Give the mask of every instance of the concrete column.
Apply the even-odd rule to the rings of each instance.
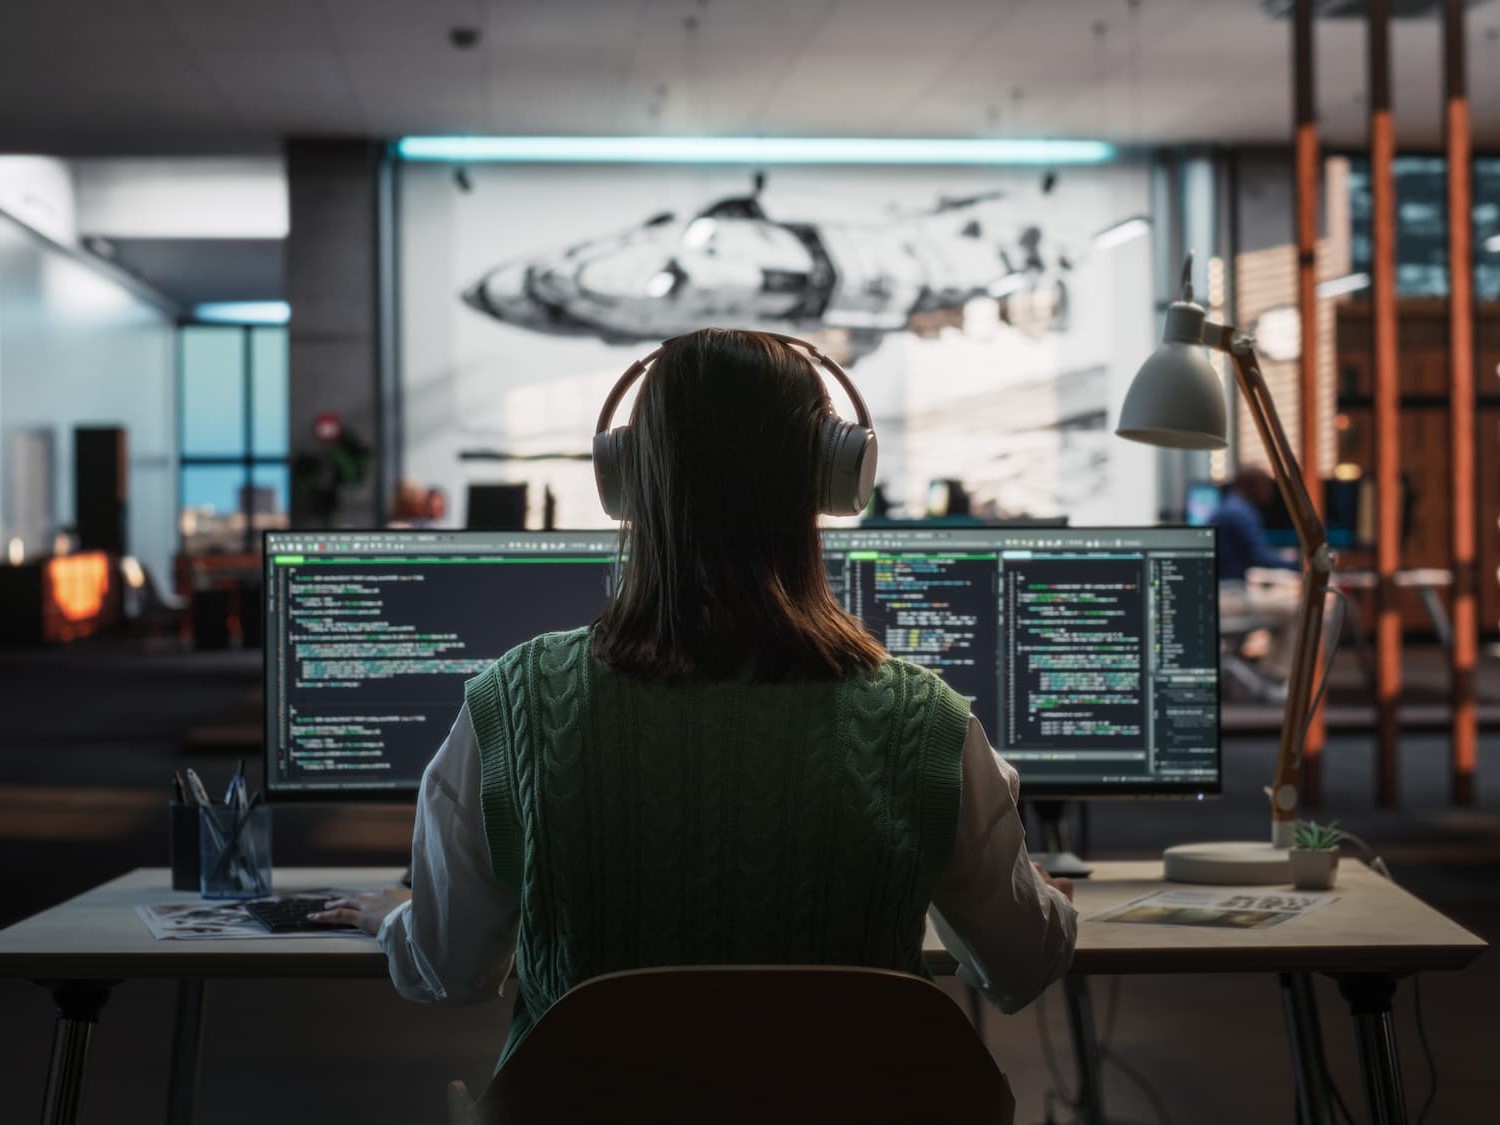
[[[320,449],[313,432],[314,418],[329,411],[376,452],[367,477],[358,487],[343,490],[335,526],[368,527],[381,525],[387,508],[381,465],[388,452],[381,407],[382,383],[380,304],[381,167],[384,146],[364,139],[291,138],[285,146],[291,223],[286,244],[286,293],[292,312],[289,330],[289,414],[291,457]],[[294,527],[313,523],[306,497],[293,484],[292,515]]]

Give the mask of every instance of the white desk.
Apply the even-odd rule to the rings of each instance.
[[[1090,923],[1095,914],[1161,888],[1161,864],[1155,861],[1096,863],[1094,877],[1076,883],[1076,902],[1082,918],[1073,975],[1205,972],[1281,973],[1301,1099],[1310,1123],[1328,1121],[1319,1038],[1306,973],[1337,976],[1356,1019],[1372,1121],[1404,1121],[1390,1003],[1396,977],[1422,970],[1460,970],[1486,948],[1486,942],[1355,862],[1340,867],[1338,901],[1310,915],[1264,931]],[[383,952],[368,938],[267,939],[246,941],[156,941],[136,914],[135,906],[197,900],[193,893],[171,892],[167,869],[138,869],[0,932],[0,977],[28,978],[51,988],[59,1006],[44,1122],[70,1122],[76,1118],[91,1026],[118,980],[169,977],[181,980],[170,1120],[187,1122],[192,1117],[202,982],[208,978],[300,977],[383,978],[388,973]],[[329,887],[359,890],[394,885],[401,872],[397,868],[277,869],[273,883],[278,893]],[[924,955],[934,974],[952,973],[954,963],[929,926]]]

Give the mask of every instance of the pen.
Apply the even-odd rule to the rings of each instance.
[[[259,803],[261,795],[258,791],[242,811],[238,813],[229,831],[227,840],[209,880],[218,879],[228,866],[238,861],[247,880],[253,884],[257,877],[250,860],[240,852],[240,843],[241,837],[250,818],[249,814]]]
[[[235,806],[240,803],[237,797],[238,789],[243,786],[244,764],[244,758],[239,758],[237,764],[236,769],[226,790],[224,801],[225,806]]]
[[[192,768],[187,768],[185,772],[190,791],[195,802],[204,807],[211,807],[212,803],[200,778]]]

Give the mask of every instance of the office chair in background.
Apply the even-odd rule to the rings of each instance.
[[[539,1122],[649,1120],[658,1125],[771,1122],[787,1125],[852,1121],[875,1125],[941,1120],[976,1125],[1012,1125],[1015,1105],[1008,1082],[956,1003],[928,980],[895,971],[841,966],[691,966],[639,970],[599,976],[574,988],[543,1014],[475,1103],[461,1081],[448,1087],[448,1125],[528,1125]]]

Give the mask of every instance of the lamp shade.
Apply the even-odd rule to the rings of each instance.
[[[1224,387],[1202,344],[1204,309],[1186,301],[1173,303],[1167,313],[1163,342],[1139,370],[1124,399],[1116,434],[1126,439],[1168,448],[1218,450],[1227,446],[1227,414]]]

